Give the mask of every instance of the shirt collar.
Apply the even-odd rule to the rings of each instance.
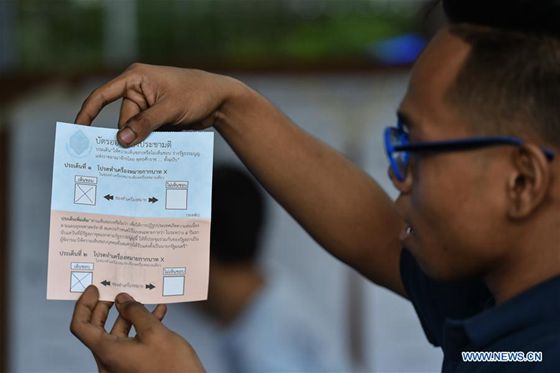
[[[472,346],[477,347],[482,347],[486,346],[496,339],[517,330],[533,325],[557,319],[560,312],[560,276],[555,277],[533,287],[519,295],[501,304],[492,307],[474,316],[464,320],[448,320],[447,326],[454,329],[458,328],[463,329],[465,335]]]

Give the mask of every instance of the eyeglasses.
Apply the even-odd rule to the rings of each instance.
[[[410,153],[421,152],[444,152],[470,150],[491,146],[506,145],[520,146],[525,142],[521,139],[516,137],[506,136],[472,137],[446,141],[439,141],[410,143],[408,133],[404,130],[403,125],[399,122],[397,127],[388,127],[385,129],[384,136],[385,149],[390,163],[391,169],[398,181],[402,182],[405,180],[410,158]],[[555,156],[554,152],[546,148],[542,148],[544,154],[549,161],[553,160]]]

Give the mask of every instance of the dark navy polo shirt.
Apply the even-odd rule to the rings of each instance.
[[[418,315],[428,340],[435,346],[440,346],[444,353],[442,372],[560,372],[560,276],[548,280],[501,304],[496,306],[491,294],[483,282],[479,280],[447,282],[433,280],[425,275],[412,255],[404,248],[401,255],[400,267],[402,281]],[[462,352],[524,352],[542,352],[542,362],[463,362]]]

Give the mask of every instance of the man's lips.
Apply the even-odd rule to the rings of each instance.
[[[405,221],[405,224],[404,224],[399,237],[402,243],[403,242],[404,242],[412,236],[414,235],[414,229],[411,224]]]

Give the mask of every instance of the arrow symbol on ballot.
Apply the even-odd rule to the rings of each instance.
[[[111,282],[106,280],[105,280],[100,283],[105,286],[110,286],[111,284]]]
[[[148,202],[153,203],[157,202],[158,200],[158,199],[154,197],[150,197],[148,200]]]
[[[150,284],[145,285],[146,289],[150,289],[151,290],[155,288],[155,287],[154,285],[150,283]]]
[[[108,194],[104,196],[105,199],[109,201],[109,200],[113,200],[114,198],[114,196],[109,194]]]

